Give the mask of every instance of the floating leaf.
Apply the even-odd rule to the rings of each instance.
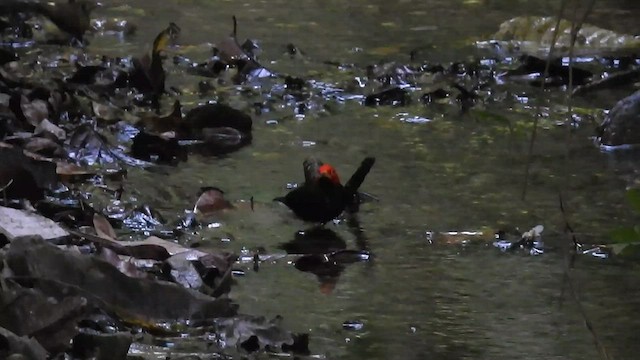
[[[640,242],[634,242],[630,243],[626,243],[614,244],[610,246],[612,253],[617,256],[623,257],[629,259],[640,259]]]
[[[221,210],[228,209],[233,207],[229,201],[224,198],[224,192],[218,188],[212,187],[202,187],[202,192],[197,201],[194,208],[194,213],[200,214],[206,216],[213,214],[213,213]]]

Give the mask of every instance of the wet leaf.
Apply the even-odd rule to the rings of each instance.
[[[202,288],[204,284],[199,273],[186,252],[182,252],[172,256],[164,261],[171,267],[170,274],[173,280],[177,283],[187,288],[198,290]]]
[[[70,181],[77,178],[84,178],[95,175],[95,172],[71,163],[60,161],[56,163],[56,173],[60,176],[62,180]]]
[[[69,154],[71,158],[89,165],[92,165],[98,162],[104,162],[109,163],[115,161],[115,158],[108,146],[107,140],[99,133],[95,130],[91,124],[86,123],[77,127],[70,136],[69,141],[69,145],[70,149]]]
[[[123,220],[123,225],[134,231],[151,231],[161,226],[165,223],[165,221],[161,214],[147,205],[141,205],[129,212]]]
[[[125,275],[110,264],[94,257],[64,251],[37,238],[22,238],[18,241],[13,242],[5,257],[7,263],[16,276],[28,277],[40,280],[33,283],[34,287],[48,291],[71,294],[78,291],[93,304],[127,319],[131,321],[150,321],[192,319],[208,319],[224,316],[233,316],[236,312],[236,307],[229,300],[215,299],[172,283],[132,278]],[[58,286],[50,286],[54,282]]]
[[[202,192],[195,204],[193,212],[204,216],[208,216],[218,211],[231,208],[233,207],[231,203],[224,198],[224,192],[218,188],[214,187],[205,187],[201,189]]]
[[[66,153],[61,145],[52,140],[48,138],[40,137],[31,137],[24,146],[25,150],[45,156],[50,156],[59,158],[64,157]]]
[[[147,253],[151,254],[153,253],[162,254],[166,253],[170,256],[185,252],[189,252],[196,260],[199,257],[207,255],[207,253],[197,250],[187,248],[179,244],[152,236],[144,240],[128,242],[121,241],[120,244],[126,246],[133,256],[145,258],[141,256],[136,256],[136,254],[142,254]],[[168,257],[160,258],[163,256],[149,257],[146,258],[152,258],[158,260],[164,260]]]
[[[544,229],[544,225],[537,225],[528,231],[522,234],[522,236],[521,236],[523,239],[532,240],[536,238],[540,237]]]
[[[609,247],[614,255],[628,259],[636,260],[640,259],[640,242],[630,242],[626,243],[611,244]]]
[[[93,101],[92,103],[92,107],[95,115],[100,119],[110,123],[116,122],[121,120],[130,123],[135,123],[139,121],[139,117],[133,114],[129,111],[126,111],[115,105],[110,103],[105,104],[101,104],[97,102]]]
[[[95,230],[98,236],[110,240],[116,240],[117,238],[115,231],[107,219],[101,214],[95,213],[93,216],[93,222]]]
[[[34,134],[37,135],[41,135],[50,134],[54,136],[58,140],[63,142],[66,138],[66,132],[62,129],[56,125],[52,123],[47,119],[43,119],[36,127]]]
[[[127,261],[120,258],[117,253],[105,247],[101,247],[96,254],[96,257],[101,259],[109,263],[115,267],[121,272],[126,275],[133,278],[146,278],[148,277],[147,273],[138,269],[135,263],[131,261]]]
[[[21,99],[20,108],[23,115],[28,123],[35,128],[45,119],[49,118],[49,111],[46,102],[40,99],[36,99],[30,102],[27,97],[23,95]]]
[[[232,347],[242,347],[243,343],[246,351],[251,350],[255,351],[267,348],[276,349],[280,348],[285,344],[292,346],[295,342],[293,334],[285,330],[281,327],[282,317],[277,317],[271,320],[267,320],[263,317],[255,317],[244,315],[226,319],[222,319],[216,323],[219,334],[227,346]]]

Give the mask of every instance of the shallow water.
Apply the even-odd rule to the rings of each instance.
[[[428,108],[418,104],[403,108],[365,108],[356,101],[330,101],[296,119],[289,107],[254,117],[254,140],[252,145],[221,159],[194,156],[166,174],[134,169],[125,183],[128,199],[148,203],[173,221],[192,205],[201,186],[216,186],[224,189],[229,199],[240,201],[254,197],[257,209],[226,212],[216,219],[221,227],[205,230],[189,241],[200,241],[205,246],[235,250],[265,248],[267,253],[284,253],[279,247],[306,226],[270,200],[286,192],[286,184],[302,180],[302,160],[311,154],[333,164],[345,179],[366,155],[376,156],[377,162],[362,188],[380,199],[363,205],[358,217],[361,233],[345,222],[327,225],[352,249],[367,249],[374,255],[372,261],[346,266],[329,295],[314,275],[295,270],[291,257],[262,262],[259,273],[251,271],[252,263],[241,264],[247,275],[238,278],[231,295],[240,305],[241,312],[271,317],[281,314],[290,330],[311,333],[311,353],[330,359],[598,359],[598,353],[574,297],[563,291],[565,259],[562,249],[564,220],[559,208],[558,191],[562,191],[571,224],[585,243],[607,242],[606,233],[613,227],[633,222],[635,218],[624,198],[624,187],[634,180],[635,163],[601,151],[592,144],[593,124],[587,121],[573,131],[568,146],[566,128],[554,124],[562,118],[543,121],[537,138],[526,202],[521,199],[533,109],[518,103],[493,104],[491,109],[512,120],[513,132],[504,123],[461,114],[454,108]],[[383,60],[409,62],[408,51],[421,46],[420,59],[432,61],[459,61],[475,54],[470,44],[495,32],[500,22],[517,15],[552,15],[557,1],[296,1],[254,1],[139,0],[133,1],[105,1],[97,16],[128,18],[140,27],[131,38],[95,37],[88,51],[121,56],[139,52],[171,20],[182,27],[180,43],[186,55],[203,62],[211,44],[229,34],[233,13],[239,18],[239,38],[257,39],[262,49],[260,60],[274,71],[340,85],[355,74],[322,64],[325,60],[366,65]],[[584,256],[577,257],[570,279],[599,338],[614,359],[632,359],[640,349],[638,341],[640,290],[636,267]],[[451,245],[429,242],[430,232],[521,228],[525,230],[543,223],[545,241],[557,249],[538,256],[502,253],[487,241]],[[633,1],[599,1],[590,22],[616,30],[639,34],[640,5]],[[200,79],[172,69],[167,84],[182,89],[186,108],[203,100],[190,93]],[[609,107],[623,92],[577,101],[577,107]],[[297,45],[307,54],[305,60],[292,60],[283,55],[287,42]],[[236,107],[251,109],[245,99],[234,95],[234,88],[219,90]],[[402,122],[400,112],[431,119],[423,123]],[[361,331],[343,330],[342,323],[350,320],[364,323]],[[545,94],[554,104],[563,97],[556,89]]]

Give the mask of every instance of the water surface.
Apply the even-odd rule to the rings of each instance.
[[[374,255],[370,262],[350,265],[343,271],[330,294],[324,294],[316,275],[296,271],[290,257],[263,263],[259,272],[252,272],[250,263],[238,265],[247,270],[231,293],[243,312],[270,317],[281,314],[290,330],[311,333],[311,352],[328,359],[593,359],[599,356],[574,297],[566,291],[564,218],[559,209],[559,192],[563,193],[569,221],[584,243],[606,242],[610,228],[633,222],[636,218],[625,201],[624,189],[634,179],[635,163],[600,151],[590,140],[597,117],[574,128],[568,141],[560,116],[543,121],[537,138],[526,200],[521,199],[533,107],[509,99],[489,106],[492,111],[510,119],[516,132],[510,132],[507,124],[460,113],[456,107],[428,108],[416,103],[406,108],[366,108],[357,100],[322,102],[303,117],[295,117],[293,107],[282,107],[254,117],[254,144],[224,158],[193,157],[167,173],[132,170],[125,186],[130,197],[160,209],[168,219],[177,219],[191,206],[201,185],[224,188],[229,199],[241,201],[254,197],[257,211],[240,210],[219,215],[220,228],[202,231],[196,239],[206,246],[237,251],[264,247],[268,253],[283,253],[279,245],[292,240],[297,231],[308,227],[270,200],[286,192],[286,184],[301,181],[303,158],[313,155],[333,164],[345,179],[366,155],[376,156],[377,162],[362,188],[380,199],[363,205],[358,217],[361,233],[345,222],[327,225],[352,249],[366,249]],[[435,62],[462,61],[477,54],[471,43],[489,37],[503,20],[520,15],[552,15],[558,1],[310,1],[257,1],[137,0],[133,1],[105,1],[97,16],[124,16],[138,25],[138,32],[130,38],[95,37],[89,51],[119,55],[141,52],[159,30],[172,20],[181,26],[181,50],[197,61],[205,61],[211,44],[231,33],[231,15],[239,17],[239,37],[256,39],[261,47],[260,61],[275,71],[342,87],[363,72],[364,66],[382,61],[409,62],[409,51],[421,47],[420,60]],[[640,291],[637,267],[579,255],[571,272],[571,281],[599,337],[614,359],[632,359],[640,350],[637,340]],[[502,253],[485,240],[466,245],[429,242],[429,232],[519,228],[523,231],[543,223],[545,241],[557,249],[538,256]],[[622,32],[640,34],[640,6],[636,1],[598,1],[590,22]],[[199,79],[169,66],[168,85],[182,89],[185,108],[204,101],[193,92]],[[576,100],[576,106],[608,108],[628,90]],[[221,87],[211,98],[224,99],[249,112],[253,107],[231,87]],[[563,92],[551,89],[541,97],[545,105],[562,104]],[[283,54],[287,43],[293,43],[305,52],[305,59],[293,60]],[[349,319],[365,324],[361,331],[345,331],[341,324]],[[354,69],[340,70],[322,61],[357,65]],[[402,122],[408,116],[422,116],[432,121],[421,123]],[[259,93],[270,84],[266,82],[249,86]],[[540,98],[532,87],[520,95]]]

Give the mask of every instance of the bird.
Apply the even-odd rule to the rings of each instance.
[[[366,157],[348,181],[342,186],[338,173],[334,167],[315,158],[307,158],[303,163],[305,182],[282,197],[278,197],[273,200],[285,204],[299,218],[304,221],[324,224],[336,218],[349,206],[358,200],[357,193],[358,189],[376,161],[374,157]]]

